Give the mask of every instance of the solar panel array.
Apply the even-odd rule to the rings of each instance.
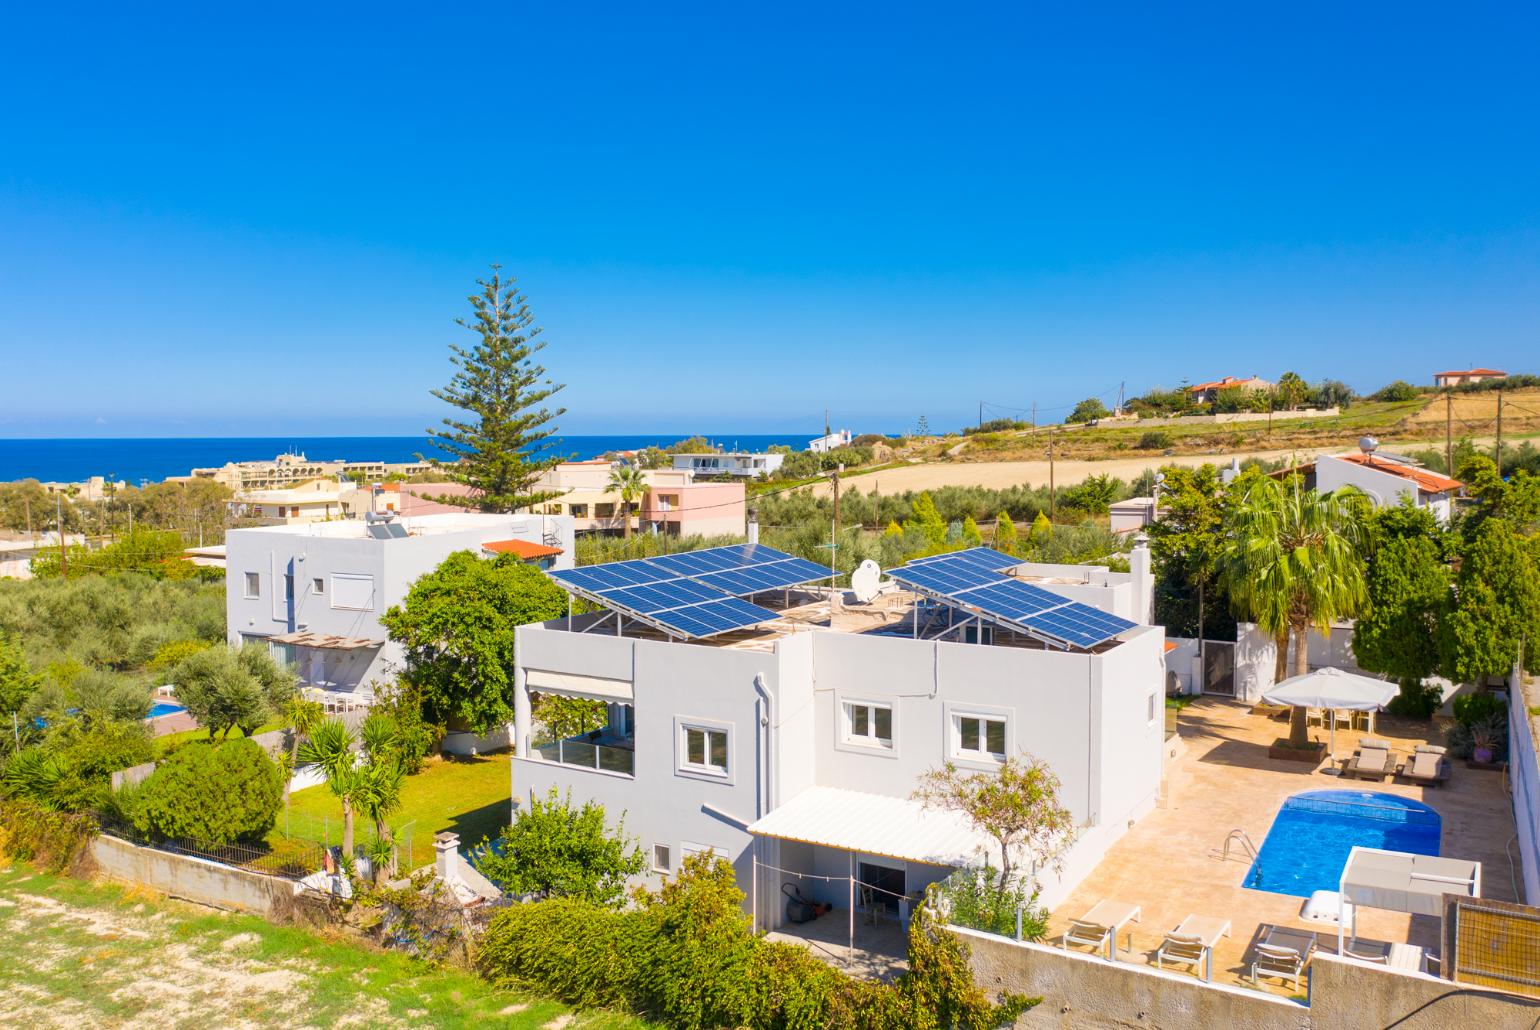
[[[944,562],[949,564],[962,563],[982,568],[991,571],[1001,571],[1019,566],[1025,562],[1021,559],[987,547],[980,546],[959,551],[950,552],[911,560],[906,567],[935,562]]]
[[[744,595],[788,587],[833,575],[830,569],[763,545],[745,544],[549,572],[550,576],[574,592],[689,638],[701,638],[778,619],[778,613],[743,600]]]
[[[1022,564],[1020,560],[981,547],[919,560],[887,573],[891,578],[911,588],[953,604],[969,607],[987,616],[1038,637],[1082,648],[1091,648],[1138,624],[988,568],[1002,559],[1010,561],[1008,567]]]

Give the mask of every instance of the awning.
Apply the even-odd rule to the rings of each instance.
[[[1379,710],[1398,694],[1398,685],[1394,682],[1351,673],[1335,668],[1324,668],[1288,679],[1263,692],[1262,699],[1268,703],[1286,706],[1343,710]]]
[[[993,841],[973,828],[964,816],[954,812],[930,809],[905,798],[877,795],[833,787],[815,786],[806,789],[747,828],[754,835],[802,842],[879,856],[934,865],[957,866],[977,864],[997,848]]]
[[[562,548],[516,539],[505,540],[482,543],[482,550],[494,554],[512,554],[524,560],[533,560],[563,554]]]
[[[385,641],[314,633],[306,631],[274,635],[267,638],[270,643],[274,643],[331,650],[357,650],[381,647]]]
[[[1341,889],[1344,898],[1356,905],[1414,914],[1441,915],[1443,910],[1442,898],[1446,893],[1478,898],[1480,889],[1480,863],[1469,860],[1354,847],[1342,874]]]
[[[543,693],[551,693],[569,696],[597,698],[627,703],[633,702],[633,686],[630,681],[540,670],[530,669],[525,672],[525,685],[527,689]]]

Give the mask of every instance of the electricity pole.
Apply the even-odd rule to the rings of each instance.
[[[830,600],[831,608],[838,606],[838,594],[836,589],[836,579],[838,574],[837,555],[837,544],[840,515],[840,475],[843,470],[843,463],[840,463],[830,474],[833,498],[833,513],[831,525],[831,569],[834,573],[831,577],[831,587]]]
[[[62,492],[56,492],[56,523],[59,537],[60,559],[60,571],[62,579],[67,579],[67,554],[62,523]]]
[[[1454,470],[1452,459],[1452,389],[1446,386],[1446,474],[1453,478]]]
[[[1497,467],[1497,471],[1500,479],[1502,472],[1501,464],[1502,436],[1502,390],[1500,387],[1496,390],[1497,400],[1496,429],[1495,450],[1494,457]]]
[[[1032,407],[1031,422],[1032,430],[1035,431],[1036,427],[1036,411],[1037,405],[1036,401],[1032,401]]]
[[[979,404],[977,425],[981,430],[983,423],[983,412],[984,402],[980,400]]]
[[[1051,424],[1048,428],[1048,448],[1050,499],[1050,522],[1056,518],[1056,493],[1054,475],[1054,459],[1053,436],[1054,428]]]

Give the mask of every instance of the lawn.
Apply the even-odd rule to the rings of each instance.
[[[511,789],[509,753],[502,752],[470,758],[452,757],[430,759],[423,771],[406,779],[402,807],[387,820],[403,845],[409,838],[413,868],[433,862],[432,837],[445,829],[458,833],[463,845],[474,845],[484,837],[495,838],[510,819]],[[297,837],[333,844],[340,843],[343,823],[340,803],[324,784],[292,794],[287,813],[280,812],[276,830]],[[360,842],[372,833],[372,825],[358,818],[355,828]]]
[[[495,989],[469,973],[434,967],[411,958],[247,916],[220,913],[113,886],[36,873],[20,864],[0,871],[0,932],[6,940],[6,961],[0,961],[0,1025],[33,1027],[148,1026],[163,1028],[221,1026],[270,1027],[309,1026],[566,1028],[570,1030],[627,1030],[648,1025],[629,1016],[606,1012],[575,1013],[558,1003]]]
[[[166,734],[155,738],[153,742],[157,758],[162,758],[177,746],[190,740],[207,739],[208,731],[200,727],[189,730]],[[263,733],[284,728],[288,723],[283,717],[276,717],[258,727],[254,733]],[[231,738],[240,737],[239,731],[232,731]]]

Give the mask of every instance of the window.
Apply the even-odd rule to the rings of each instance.
[[[671,849],[669,845],[654,843],[652,851],[652,867],[654,872],[667,873],[671,871]]]
[[[728,770],[728,752],[727,732],[723,729],[688,726],[683,729],[684,741],[684,766],[694,771],[725,775]]]
[[[1147,721],[1151,726],[1155,723],[1157,715],[1157,700],[1156,695],[1152,693],[1147,698]]]
[[[331,608],[370,611],[374,610],[374,583],[372,575],[333,573],[331,584]]]
[[[284,596],[287,601],[293,602],[295,597],[295,577],[290,573],[284,573]]]
[[[325,585],[323,577],[314,577],[312,582],[313,588],[313,592],[316,594],[325,594]]]
[[[964,714],[954,714],[954,751],[960,757],[982,760],[991,760],[1003,761],[1006,755],[1006,722],[1005,717]]]
[[[845,742],[890,749],[893,745],[892,723],[893,713],[891,706],[865,702],[847,702],[843,705],[845,721]]]
[[[256,598],[260,597],[260,577],[258,572],[247,572],[244,574],[245,588],[244,596],[247,598]]]

